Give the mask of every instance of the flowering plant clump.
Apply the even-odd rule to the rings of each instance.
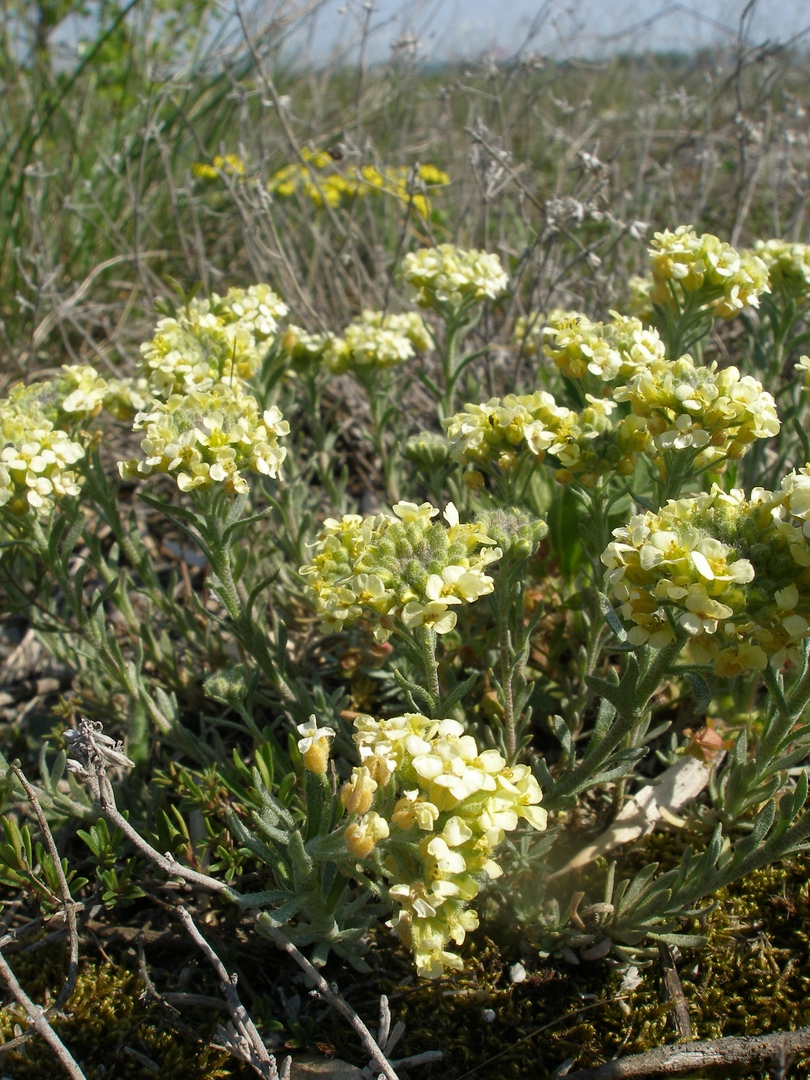
[[[467,933],[478,926],[478,914],[468,906],[486,881],[499,877],[504,871],[492,857],[497,847],[523,820],[538,831],[546,828],[547,813],[539,806],[543,794],[528,765],[508,766],[503,756],[495,749],[482,750],[456,719],[435,720],[413,713],[384,720],[362,715],[355,720],[355,739],[361,762],[341,792],[341,801],[352,816],[343,836],[350,854],[364,861],[373,854],[390,883],[389,898],[400,909],[387,925],[412,950],[419,975],[437,979],[447,969],[462,970],[462,959],[446,947],[451,942],[461,946]]]
[[[648,430],[658,451],[693,449],[699,451],[694,462],[696,468],[716,465],[725,459],[738,459],[745,454],[756,439],[771,438],[779,432],[780,424],[773,398],[753,376],[742,376],[736,366],[719,370],[715,361],[710,366],[700,366],[687,354],[674,361],[660,361],[632,377],[627,385],[614,390],[614,400],[630,402],[634,415],[646,418]]]
[[[192,300],[174,317],[167,317],[159,321],[152,339],[141,346],[143,372],[149,380],[154,396],[162,398],[192,390],[207,392],[220,380],[241,386],[255,375],[278,325],[277,320],[287,314],[288,308],[267,285],[257,285],[246,289],[232,289],[223,297],[214,293],[209,300]]]
[[[710,492],[670,502],[661,510],[634,516],[627,526],[614,530],[614,540],[601,556],[607,569],[606,582],[621,603],[621,615],[634,624],[628,636],[631,643],[662,647],[682,632],[689,636],[692,656],[698,663],[712,663],[718,674],[733,675],[745,669],[763,670],[768,662],[777,669],[788,659],[798,660],[800,644],[810,635],[810,542],[801,525],[810,506],[810,476],[789,476],[777,493],[756,488],[748,499],[740,490],[725,492],[715,484]]]
[[[664,307],[671,306],[674,301],[673,289],[677,286],[687,294],[695,294],[699,302],[711,308],[714,315],[725,318],[733,317],[745,307],[758,307],[760,295],[769,291],[767,266],[757,253],[740,253],[710,233],[698,235],[692,226],[682,225],[674,229],[655,233],[649,250],[653,274],[652,303]]]
[[[258,401],[251,395],[221,382],[209,391],[192,391],[187,394],[174,394],[148,411],[139,413],[135,418],[134,429],[146,432],[140,445],[145,457],[119,463],[119,471],[123,479],[138,479],[161,473],[172,475],[181,491],[210,488],[221,485],[227,492],[246,493],[249,489],[243,473],[248,470],[270,477],[278,476],[287,451],[277,440],[289,433],[289,426],[275,405],[260,414]]]
[[[446,524],[432,521],[440,511],[428,503],[417,504],[401,502],[393,506],[393,513],[364,518],[348,514],[340,520],[328,519],[320,532],[311,562],[302,567],[300,572],[308,579],[308,592],[328,632],[362,618],[376,623],[375,636],[381,641],[390,635],[394,616],[408,628],[427,627],[439,634],[450,632],[458,621],[453,607],[472,602],[494,590],[493,580],[484,569],[500,558],[502,553],[477,523],[461,524],[454,504],[448,504],[443,514]]]
[[[421,316],[414,312],[403,314],[384,314],[378,311],[366,311],[347,327],[342,338],[332,338],[324,350],[323,356],[326,366],[336,375],[351,370],[358,372],[393,367],[426,351],[431,345],[430,334]]]
[[[450,244],[442,244],[434,248],[424,248],[404,256],[402,278],[414,288],[419,305],[426,308],[434,307],[441,311],[462,311],[485,299],[495,299],[504,293],[508,284],[508,278],[497,255],[477,250],[465,250]]]
[[[190,301],[159,322],[133,377],[103,378],[90,366],[65,366],[51,380],[13,388],[0,406],[0,592],[60,659],[77,654],[75,694],[126,728],[127,748],[88,721],[65,738],[74,759],[51,755],[40,775],[49,812],[87,816],[98,882],[75,885],[77,901],[146,899],[136,880],[144,860],[251,913],[258,931],[324,964],[331,950],[361,967],[380,913],[428,979],[460,971],[464,937],[478,926],[481,890],[502,877],[499,905],[543,955],[650,957],[649,938],[675,942],[678,920],[750,870],[806,849],[810,837],[807,769],[810,747],[810,461],[809,402],[789,365],[810,376],[799,278],[762,300],[763,315],[716,339],[741,366],[700,363],[714,319],[755,301],[765,287],[764,262],[684,227],[655,237],[652,322],[611,310],[603,319],[562,309],[516,321],[511,357],[502,344],[515,311],[554,301],[532,274],[546,264],[529,251],[517,256],[521,275],[510,303],[487,311],[509,282],[497,256],[444,244],[403,256],[403,279],[430,314],[398,313],[397,282],[373,282],[385,310],[363,310],[360,287],[302,291],[316,334],[286,323],[287,307],[267,284]],[[609,868],[597,903],[578,890],[585,879],[565,877],[620,841],[616,828],[584,845],[576,814],[583,798],[625,819],[634,799],[651,828],[659,818],[710,839],[671,870],[648,866],[629,882]],[[148,767],[156,742],[165,762],[166,813],[130,791],[130,819],[119,814],[105,768]],[[105,476],[101,424],[133,417],[140,449],[121,454],[120,477],[138,483],[160,473],[173,481],[123,490]],[[306,156],[290,184],[312,184],[326,203],[331,175],[355,183],[326,156]],[[6,821],[0,879],[30,882],[36,872]],[[685,675],[717,740],[683,732]],[[360,315],[322,324],[314,298],[350,297]],[[608,275],[576,289],[567,269],[555,286],[570,296],[605,295]],[[793,273],[801,252],[769,246],[762,254]],[[119,874],[108,822],[132,845]],[[726,747],[698,777],[692,750]],[[278,479],[289,452],[288,484],[255,483],[251,474]],[[392,508],[370,515],[347,512],[379,499]],[[42,869],[50,903],[66,886]],[[182,816],[191,805],[205,826],[191,830]],[[363,390],[369,409],[350,391],[348,372]],[[568,855],[545,857],[560,835]],[[355,755],[343,735],[353,718]],[[355,179],[377,191],[370,170]]]
[[[581,313],[565,313],[544,328],[545,345],[543,351],[568,378],[582,379],[589,373],[606,382],[627,378],[665,359],[665,346],[657,331],[652,328],[645,328],[640,319],[611,312],[612,320],[608,323],[594,323]]]

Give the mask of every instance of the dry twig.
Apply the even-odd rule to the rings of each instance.
[[[60,889],[69,939],[69,964],[67,981],[49,1011],[58,1011],[65,1003],[74,990],[78,972],[79,944],[76,916],[76,908],[62,864],[58,849],[46,818],[33,787],[17,764],[13,764],[10,769],[23,787],[35,813],[44,839],[52,858]]]
[[[74,990],[78,973],[79,944],[76,917],[77,906],[73,900],[55,841],[34,789],[18,765],[14,764],[10,770],[24,789],[36,816],[47,847],[52,857],[59,884],[69,942],[69,966],[66,981],[54,1002],[46,1010],[35,1004],[27,997],[4,957],[0,954],[0,973],[14,997],[23,1006],[32,1026],[21,1035],[2,1044],[0,1054],[18,1047],[28,1040],[33,1032],[40,1034],[54,1050],[71,1076],[84,1077],[82,1073],[67,1049],[51,1027],[48,1017],[61,1009]],[[21,934],[13,931],[3,937],[0,946],[4,946],[14,941]],[[25,927],[26,932],[44,923],[45,919],[39,919]],[[47,936],[49,940],[63,935],[63,930]]]
[[[217,974],[233,1021],[231,1031],[219,1026],[218,1036],[228,1051],[235,1057],[246,1062],[265,1080],[289,1080],[291,1058],[286,1058],[279,1073],[274,1056],[269,1053],[255,1025],[241,1001],[236,989],[236,975],[229,975],[219,957],[200,932],[189,912],[181,906],[175,910],[191,938],[204,954]]]
[[[782,1060],[795,1054],[810,1050],[810,1025],[793,1032],[781,1032],[757,1036],[727,1037],[684,1044],[663,1046],[647,1052],[615,1060],[592,1068],[564,1074],[566,1080],[624,1080],[631,1077],[649,1077],[671,1075],[699,1070],[711,1066],[750,1063],[755,1061]]]

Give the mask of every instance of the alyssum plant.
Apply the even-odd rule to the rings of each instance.
[[[265,284],[186,302],[160,320],[134,377],[108,380],[90,367],[66,367],[54,378],[14,388],[1,405],[2,586],[11,605],[36,615],[36,635],[53,654],[72,663],[83,711],[125,728],[133,813],[145,845],[97,819],[121,823],[85,747],[66,778],[66,751],[44,756],[39,795],[49,814],[84,818],[97,882],[73,879],[74,891],[99,889],[109,906],[143,895],[144,862],[154,850],[221,875],[223,899],[257,914],[258,933],[279,928],[321,964],[332,949],[361,966],[370,924],[382,916],[428,979],[463,966],[457,948],[479,923],[478,902],[514,905],[542,951],[639,957],[649,942],[678,940],[679,922],[719,888],[754,869],[804,849],[810,836],[806,765],[810,742],[810,465],[806,465],[807,392],[799,375],[763,387],[757,361],[775,347],[788,359],[806,334],[807,288],[789,285],[808,262],[805,248],[772,241],[746,253],[684,226],[653,238],[650,279],[632,314],[533,313],[518,324],[516,344],[533,361],[532,384],[483,401],[470,400],[486,345],[476,335],[483,308],[505,294],[509,279],[495,256],[445,245],[405,256],[402,278],[424,314],[363,311],[340,335],[285,325],[287,305]],[[610,864],[599,900],[571,903],[554,843],[587,847],[570,823],[573,808],[586,804],[596,825],[622,813],[635,791],[707,748],[661,691],[682,684],[692,687],[695,713],[709,717],[717,747],[687,816],[667,818],[692,838],[679,867],[620,880]],[[339,373],[355,378],[369,399],[380,493],[410,493],[377,513],[350,512],[345,477],[335,466],[335,433],[322,390]],[[7,823],[5,881],[47,900],[47,867]],[[740,316],[750,334],[738,368],[703,360],[715,322]],[[407,438],[400,403],[416,379],[435,403],[437,424]],[[104,436],[118,419],[133,421],[141,449],[111,474]],[[360,670],[375,716],[345,700],[339,671]],[[158,743],[164,755],[157,796],[137,792]],[[169,573],[149,532],[158,531],[177,556]],[[185,815],[194,811],[205,826],[193,840]]]

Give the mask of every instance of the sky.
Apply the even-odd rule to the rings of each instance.
[[[324,0],[312,40],[312,54],[321,59],[356,44],[367,19],[369,28],[368,51],[370,58],[380,60],[389,54],[392,42],[411,34],[418,40],[418,56],[424,60],[442,60],[451,57],[479,56],[488,50],[501,57],[513,55],[517,50],[556,56],[602,56],[614,52],[649,48],[682,51],[736,42],[741,30],[749,43],[785,42],[797,36],[810,48],[810,3],[806,0],[706,0],[682,3],[669,0],[374,0],[372,11],[364,0]]]

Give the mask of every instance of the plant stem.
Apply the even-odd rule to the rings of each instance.
[[[423,667],[427,688],[434,702],[434,708],[435,718],[441,719],[441,692],[438,674],[438,663],[436,659],[436,632],[430,628],[424,626],[419,628],[419,642],[421,651]]]
[[[513,675],[513,655],[509,619],[513,598],[511,589],[505,589],[499,595],[497,607],[498,635],[499,644],[501,684],[503,696],[504,717],[503,719],[506,736],[507,763],[511,765],[515,763],[517,748],[516,721],[514,706]],[[519,611],[522,616],[523,609],[521,589]]]

